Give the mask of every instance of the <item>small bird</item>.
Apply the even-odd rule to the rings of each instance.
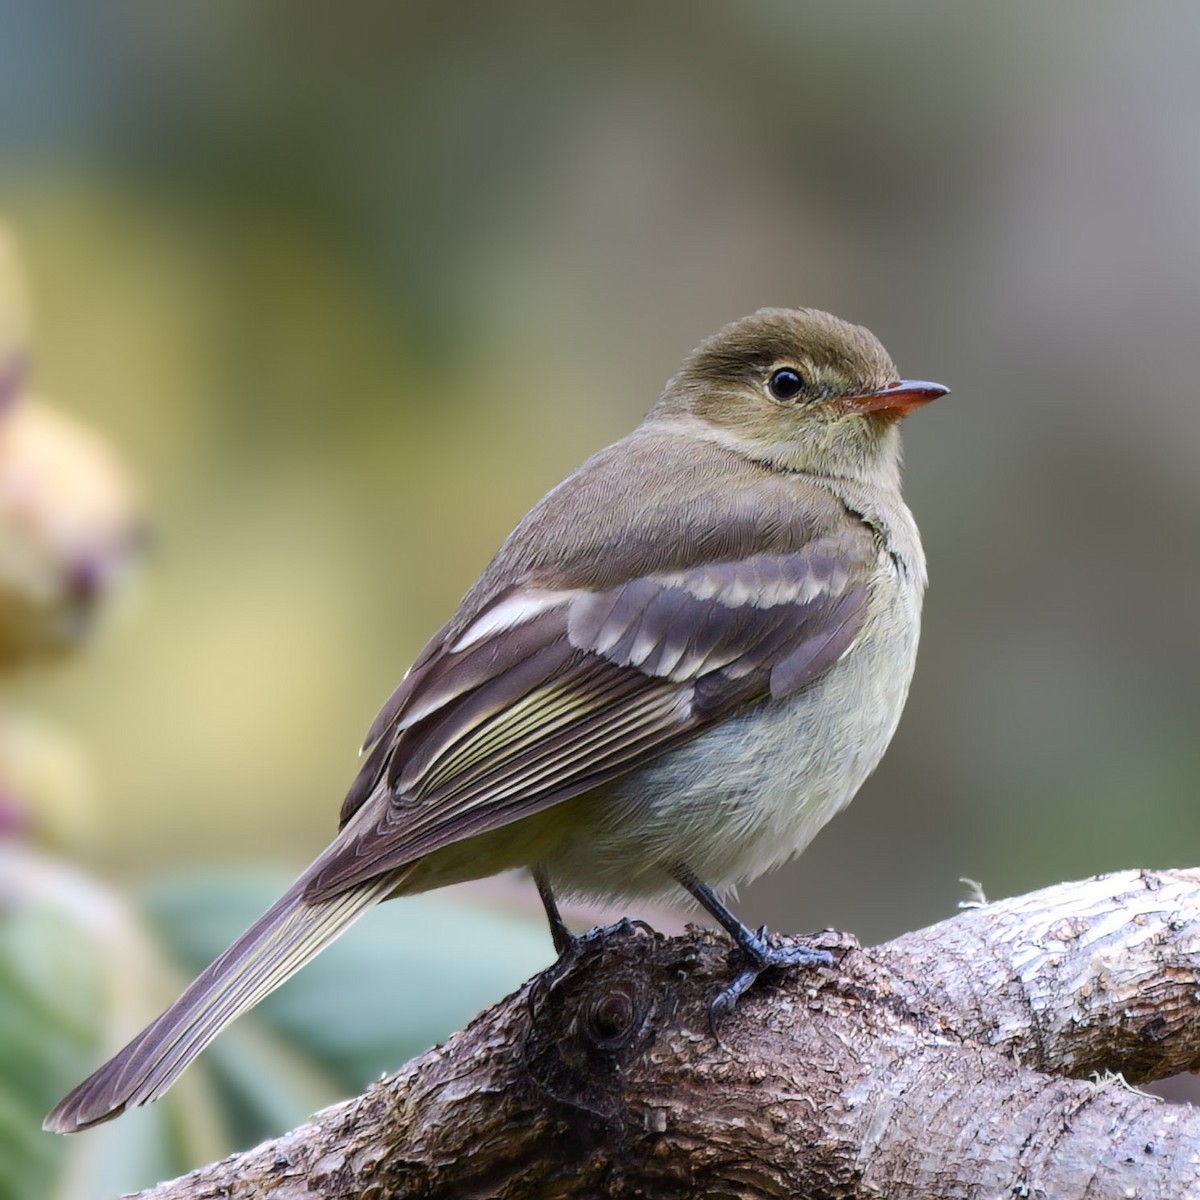
[[[560,955],[573,945],[555,897],[664,898],[684,889],[732,935],[746,965],[713,1004],[724,1013],[766,968],[829,961],[820,950],[779,946],[745,926],[721,901],[731,889],[796,855],[851,798],[878,763],[896,729],[914,668],[926,567],[916,525],[901,496],[899,419],[949,390],[939,384],[904,380],[871,332],[814,309],[762,309],[699,343],[635,432],[595,455],[544,497],[520,522],[445,626],[430,640],[372,725],[332,843],[261,918],[202,973],[167,1011],[63,1100],[45,1119],[49,1131],[75,1132],[159,1097],[223,1027],[273,991],[375,902],[523,866],[532,872]]]

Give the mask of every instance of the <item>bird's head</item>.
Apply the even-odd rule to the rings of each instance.
[[[830,476],[871,479],[899,469],[898,419],[949,390],[940,384],[901,379],[889,354],[870,331],[815,309],[765,308],[722,329],[696,347],[670,381],[649,419],[688,420],[701,433],[779,468]]]

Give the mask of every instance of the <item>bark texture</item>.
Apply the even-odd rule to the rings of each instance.
[[[1044,1198],[1048,1200],[1200,1199],[1200,1109],[1165,1104],[1126,1085],[1195,1068],[1200,1054],[1200,871],[1141,871],[1092,879],[973,909],[882,946],[862,950],[849,935],[825,933],[807,941],[834,953],[834,967],[766,976],[712,1033],[708,1003],[738,965],[727,941],[704,931],[670,939],[632,922],[593,932],[568,956],[451,1038],[353,1100],[332,1107],[284,1137],[140,1194],[139,1200],[295,1200],[407,1197],[799,1197],[864,1200]]]

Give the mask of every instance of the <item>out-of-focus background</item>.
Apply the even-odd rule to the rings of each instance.
[[[23,849],[0,895],[15,983],[0,991],[0,1039],[28,1044],[19,1020],[65,1003],[31,1064],[34,1099],[0,1100],[0,1139],[20,1148],[40,1194],[80,1197],[164,1175],[285,1122],[401,1059],[339,1044],[341,1071],[291,1053],[277,1026],[262,1034],[236,1102],[198,1098],[175,1119],[141,1113],[68,1144],[28,1130],[28,1116],[128,1034],[330,837],[361,734],[395,682],[526,508],[586,455],[632,428],[686,350],[720,325],[763,304],[815,304],[873,328],[908,375],[944,381],[954,393],[907,423],[907,490],[932,564],[922,649],[907,713],[883,767],[799,862],[743,892],[742,914],[787,930],[836,925],[875,941],[951,914],[972,877],[993,897],[1119,867],[1196,864],[1200,565],[1200,9],[1189,4],[736,3],[483,4],[86,3],[11,6],[0,21],[0,213],[15,247],[0,343],[21,384],[106,440],[102,506],[121,534],[99,554],[53,558],[77,601],[120,574],[85,653],[0,676],[0,838]],[[552,957],[531,889],[510,885],[476,909],[478,892],[387,906],[346,937],[343,965],[289,986],[303,1041],[355,1023],[385,973],[394,988],[378,1028],[398,1028],[407,1052],[449,1031],[414,1017],[432,974],[434,1007],[458,1023]],[[19,925],[35,892],[51,913]]]

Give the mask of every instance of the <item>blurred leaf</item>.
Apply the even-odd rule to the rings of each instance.
[[[40,1129],[43,1114],[100,1059],[146,1022],[286,888],[288,879],[275,874],[212,872],[159,883],[145,892],[146,915],[154,936],[148,938],[135,909],[70,868],[12,842],[0,845],[0,1200],[53,1196],[61,1200],[96,1200],[172,1177],[237,1148],[289,1129],[320,1107],[353,1092],[454,1031],[548,962],[552,953],[541,923],[477,909],[451,898],[422,896],[383,906],[215,1042],[162,1101],[65,1140]]]
[[[102,966],[96,947],[66,912],[38,903],[6,905],[0,913],[0,1184],[0,1198],[46,1196],[61,1165],[61,1142],[41,1130],[42,1116],[77,1078],[80,1063],[93,1059],[103,1031]]]
[[[379,907],[307,967],[295,981],[269,996],[243,1024],[289,1045],[342,1091],[355,1090],[452,1033],[548,963],[553,955],[541,922],[477,908],[451,898],[436,895],[409,897]],[[171,952],[192,971],[200,971],[287,887],[287,877],[244,874],[201,875],[158,885],[147,894],[147,914]],[[212,1052],[215,1068],[230,1081],[262,1074],[247,1070],[241,1052],[226,1054],[218,1040]]]

